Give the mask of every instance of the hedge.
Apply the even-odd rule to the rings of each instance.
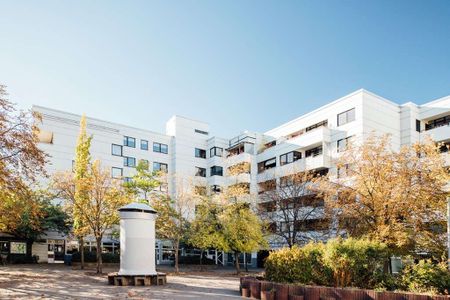
[[[120,254],[112,253],[102,253],[102,262],[105,263],[120,263]],[[97,262],[96,253],[95,251],[86,251],[85,250],[84,255],[85,262]],[[72,256],[72,261],[75,262],[80,262],[81,260],[80,252],[74,252]]]

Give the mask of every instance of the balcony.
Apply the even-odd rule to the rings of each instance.
[[[244,152],[236,155],[230,156],[226,158],[225,163],[227,167],[235,165],[241,163],[246,162],[251,163],[252,157],[252,155]]]
[[[330,156],[323,154],[311,157],[303,158],[292,163],[282,166],[278,167],[277,176],[285,176],[290,175],[307,170],[310,170],[324,168],[330,168]]]
[[[229,176],[226,177],[227,185],[233,185],[239,183],[251,183],[251,174],[245,173],[241,173],[241,174]]]
[[[442,126],[441,126],[422,132],[422,134],[429,135],[433,140],[438,142],[440,141],[444,141],[450,139],[450,124],[446,124]]]
[[[316,129],[307,132],[303,134],[290,139],[285,141],[285,143],[294,144],[297,148],[301,148],[310,146],[315,144],[319,144],[323,142],[330,142],[330,129],[327,127],[323,126]]]

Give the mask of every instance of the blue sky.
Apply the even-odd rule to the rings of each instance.
[[[450,0],[336,1],[103,1],[36,1],[0,0],[0,82],[7,85],[11,100],[26,108],[34,104],[46,106],[158,131],[163,131],[167,119],[175,113],[209,122],[213,133],[230,138],[244,129],[265,131],[357,89],[364,88],[399,103],[410,101],[422,103],[450,94]]]

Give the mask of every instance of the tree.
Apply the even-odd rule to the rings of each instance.
[[[111,227],[119,222],[118,209],[124,205],[131,202],[128,194],[123,187],[121,180],[113,178],[108,170],[102,168],[99,161],[94,161],[89,167],[87,176],[82,179],[85,193],[83,197],[74,201],[75,197],[75,187],[78,179],[69,172],[59,173],[53,178],[53,187],[58,192],[60,197],[67,199],[72,211],[77,211],[81,222],[94,236],[96,241],[97,273],[102,273],[101,241],[106,230],[110,229]]]
[[[293,245],[305,244],[310,241],[321,239],[328,234],[329,223],[324,216],[324,201],[311,189],[312,185],[319,175],[317,172],[309,171],[299,172],[283,177],[278,181],[274,179],[259,183],[260,189],[262,189],[260,196],[261,201],[258,206],[258,214],[267,225],[272,237],[272,242],[283,245],[287,245],[290,249]],[[308,231],[315,231],[309,234]]]
[[[13,104],[6,99],[7,94],[4,85],[0,85],[0,190],[18,191],[20,189],[26,189],[30,184],[35,182],[38,176],[46,176],[45,167],[47,156],[43,151],[38,148],[38,130],[36,123],[40,120],[40,116],[34,112],[30,112],[18,111]]]
[[[177,177],[177,194],[172,198],[166,195],[155,196],[152,200],[152,205],[158,214],[156,221],[156,233],[159,238],[170,240],[174,248],[175,256],[175,272],[179,273],[179,251],[181,242],[186,241],[188,237],[190,225],[190,218],[194,216],[195,206],[199,196],[194,193],[194,187],[191,181],[187,178]]]
[[[392,150],[390,136],[379,137],[373,134],[366,138],[362,144],[350,143],[337,161],[337,176],[324,178],[318,182],[318,188],[326,200],[326,207],[332,218],[338,219],[338,230],[348,235],[358,237],[363,236],[386,243],[390,248],[402,252],[411,252],[421,248],[420,239],[427,239],[430,226],[445,222],[445,208],[446,204],[444,187],[449,179],[449,175],[444,166],[443,158],[440,154],[436,145],[430,140],[410,146],[404,146],[398,151]]]
[[[140,160],[136,168],[136,173],[132,176],[131,181],[125,183],[124,185],[127,189],[130,192],[137,197],[141,197],[140,200],[144,200],[147,204],[150,204],[150,196],[161,193],[155,190],[162,184],[159,178],[162,174],[159,172],[155,172],[149,171],[149,166],[147,161]]]
[[[240,274],[239,257],[239,253],[247,253],[258,250],[267,246],[267,242],[263,236],[262,223],[255,213],[252,212],[248,203],[238,203],[228,204],[220,214],[219,219],[222,226],[222,233],[223,237],[222,250],[228,252],[234,252],[235,266],[237,274]]]
[[[51,202],[51,196],[45,191],[33,191],[27,190],[27,192],[15,193],[11,193],[4,191],[0,191],[0,197],[2,200],[0,203],[0,231],[9,233],[15,236],[34,241],[41,234],[48,230],[54,230],[65,233],[69,232],[70,228],[69,218],[59,205],[53,205]]]
[[[74,170],[74,180],[75,178],[74,186],[75,188],[73,201],[75,205],[72,206],[72,210],[74,229],[74,234],[79,240],[81,259],[81,269],[84,269],[84,238],[89,232],[88,225],[83,223],[83,217],[76,203],[82,203],[88,201],[88,192],[89,188],[87,179],[91,161],[90,150],[92,136],[87,136],[86,129],[87,124],[85,115],[82,115],[80,122],[80,132],[78,137],[75,155]]]
[[[191,223],[189,237],[189,242],[192,246],[201,250],[200,259],[200,266],[202,263],[203,252],[208,249],[221,249],[224,243],[222,225],[218,217],[223,208],[213,197],[203,197],[198,205],[196,206],[195,217]]]

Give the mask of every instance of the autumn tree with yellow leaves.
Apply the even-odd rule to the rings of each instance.
[[[338,228],[341,232],[353,237],[366,237],[386,243],[390,248],[400,253],[411,252],[419,250],[432,251],[438,256],[444,252],[444,244],[438,245],[432,240],[439,240],[440,231],[445,223],[446,194],[445,187],[449,180],[449,173],[445,166],[444,158],[439,151],[439,146],[429,140],[409,146],[403,146],[397,151],[391,148],[391,136],[378,136],[372,133],[360,144],[355,141],[348,144],[346,149],[340,153],[337,163],[337,176],[328,176],[318,181],[317,188],[325,198],[327,210],[331,217],[338,221]],[[435,250],[426,247],[431,244],[435,245]]]

